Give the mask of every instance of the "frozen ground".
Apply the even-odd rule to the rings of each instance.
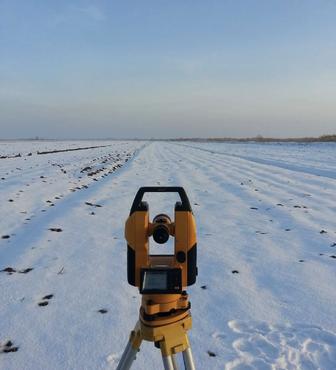
[[[126,283],[126,250],[123,235],[124,223],[137,188],[146,185],[183,185],[188,192],[197,221],[199,277],[196,284],[189,288],[194,326],[190,333],[190,337],[197,369],[336,369],[336,195],[336,146],[331,144],[287,145],[110,142],[107,147],[42,155],[38,155],[33,143],[27,143],[29,156],[0,159],[0,197],[2,216],[0,223],[0,244],[0,270],[7,269],[0,273],[0,369],[115,369],[127,340],[128,334],[136,322],[140,300],[138,291]],[[162,369],[159,352],[150,343],[144,343],[133,369]],[[148,199],[152,216],[161,211],[172,211],[174,199],[156,196]]]

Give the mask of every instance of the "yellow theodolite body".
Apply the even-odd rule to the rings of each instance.
[[[184,287],[194,284],[196,280],[197,270],[197,253],[196,224],[189,201],[183,187],[141,187],[136,195],[128,218],[125,227],[125,237],[128,245],[127,260],[128,280],[129,284],[139,287],[141,293],[145,291],[143,284],[147,274],[147,280],[154,275],[157,281],[155,289],[147,289],[146,293],[159,294],[164,294],[181,293]],[[157,215],[151,223],[149,219],[149,208],[147,202],[142,201],[143,195],[148,192],[176,192],[180,195],[181,201],[175,204],[174,217],[174,222],[171,222],[168,216],[164,215]],[[149,237],[155,233],[160,236],[164,233],[166,229],[166,233],[174,237],[174,255],[149,255]]]

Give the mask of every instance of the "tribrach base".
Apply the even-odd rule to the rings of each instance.
[[[139,352],[141,344],[143,340],[154,342],[158,345],[161,351],[164,368],[166,370],[177,370],[175,355],[180,352],[182,353],[184,362],[185,370],[195,370],[193,359],[189,342],[187,332],[192,327],[192,321],[189,311],[187,315],[172,323],[165,325],[153,326],[153,322],[150,326],[141,320],[141,316],[134,329],[130,334],[130,338],[117,368],[117,370],[129,370],[136,358],[136,354]]]

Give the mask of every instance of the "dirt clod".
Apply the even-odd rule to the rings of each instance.
[[[19,273],[25,274],[28,273],[34,269],[32,268],[25,268],[27,269],[20,270]]]
[[[41,299],[46,300],[51,300],[49,299],[53,298],[54,295],[52,294],[50,294],[45,296]]]
[[[1,270],[1,272],[5,272],[10,273],[16,272],[16,270],[11,267],[6,267],[5,269]]]
[[[64,231],[60,228],[49,228],[50,231],[57,232],[61,232]]]
[[[41,301],[43,302],[39,302],[38,305],[39,306],[43,307],[41,306],[47,306],[49,302],[47,301]]]

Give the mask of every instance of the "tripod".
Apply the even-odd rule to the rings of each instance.
[[[134,329],[131,334],[118,366],[116,370],[129,370],[136,358],[136,354],[140,351],[141,342],[144,340],[154,342],[156,347],[160,348],[164,367],[165,370],[178,370],[175,354],[182,352],[185,370],[195,370],[195,367],[189,342],[187,332],[192,327],[192,320],[189,310],[182,310],[178,313],[174,312],[163,316],[157,315],[148,316],[142,306],[140,312],[140,317]]]

